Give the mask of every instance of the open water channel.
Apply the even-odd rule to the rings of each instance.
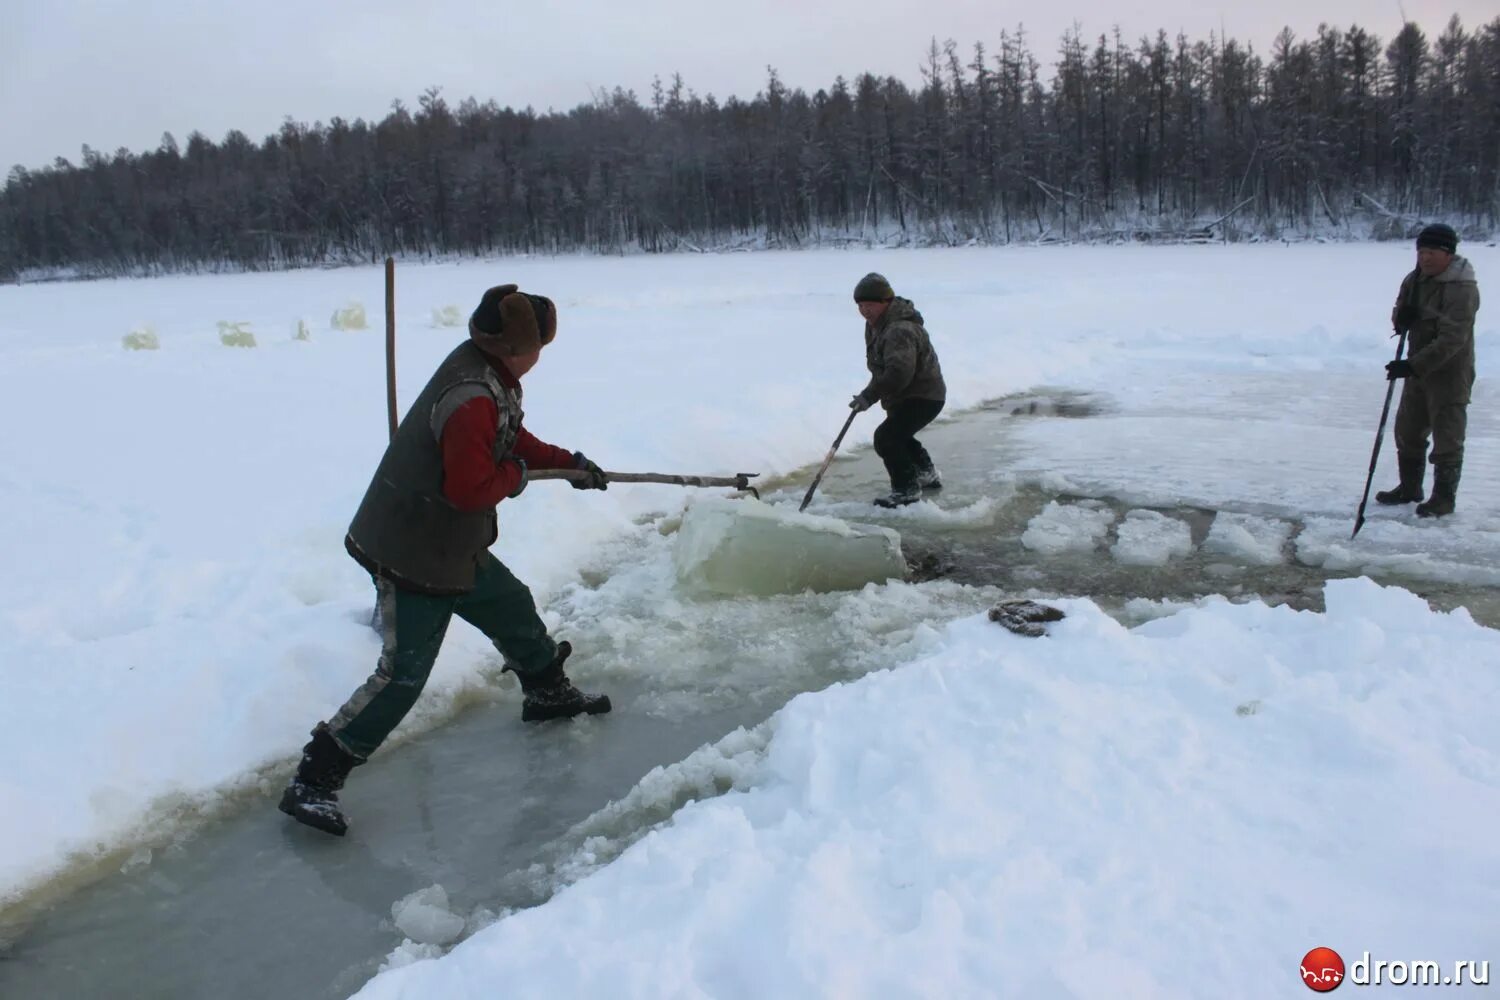
[[[404,938],[392,920],[392,902],[436,883],[448,890],[451,909],[478,925],[501,911],[538,904],[580,871],[579,860],[605,861],[689,799],[723,791],[729,781],[712,767],[672,766],[743,727],[730,749],[755,749],[756,727],[792,696],[909,660],[934,639],[933,627],[1016,596],[1084,595],[1129,622],[1149,613],[1150,602],[1190,601],[1210,592],[1319,609],[1325,573],[1290,560],[1271,566],[1238,565],[1200,547],[1217,512],[1186,507],[1159,511],[1190,526],[1193,551],[1161,568],[1128,565],[1110,557],[1107,538],[1096,550],[1047,555],[1021,544],[1027,525],[1057,494],[995,479],[1015,447],[1012,431],[1019,419],[1089,419],[1088,399],[1010,398],[936,425],[922,435],[943,473],[946,488],[933,497],[947,515],[926,517],[918,507],[888,514],[864,503],[885,490],[883,468],[868,449],[839,459],[826,475],[814,510],[897,528],[911,569],[909,579],[852,593],[691,600],[674,588],[669,534],[647,524],[552,605],[577,651],[569,668],[583,686],[611,694],[613,714],[566,724],[524,725],[512,682],[498,684],[492,699],[463,711],[445,726],[391,748],[355,772],[343,797],[353,826],[343,841],[300,828],[276,811],[273,785],[164,848],[141,853],[119,873],[67,894],[0,935],[0,996],[10,1000],[98,997],[189,998],[346,997],[368,980]],[[1500,592],[1493,588],[1400,581],[1443,609],[1466,605],[1478,621],[1500,626]],[[812,474],[807,470],[763,491],[767,500],[795,503]],[[1127,508],[1106,496],[1085,501],[1123,516]],[[658,766],[649,791],[629,792]]]

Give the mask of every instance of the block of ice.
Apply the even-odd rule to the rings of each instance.
[[[335,329],[350,330],[361,330],[367,328],[367,319],[365,310],[361,302],[352,302],[347,306],[335,310],[330,321],[330,326]]]
[[[1252,565],[1278,565],[1286,562],[1285,549],[1293,525],[1278,519],[1228,512],[1218,512],[1203,546],[1204,551],[1224,555]]]
[[[149,327],[140,327],[133,330],[122,339],[124,347],[128,350],[156,350],[160,348],[160,341],[154,330]]]
[[[218,321],[218,327],[219,337],[222,344],[230,347],[253,348],[258,346],[254,335],[250,330],[247,322]]]
[[[1048,555],[1057,555],[1067,552],[1091,552],[1107,534],[1115,515],[1108,508],[1096,508],[1078,504],[1061,504],[1051,500],[1044,509],[1029,522],[1021,538],[1024,548]]]
[[[849,523],[835,518],[806,514],[771,506],[753,499],[707,498],[694,503],[685,511],[674,547],[673,560],[680,586],[692,594],[763,595],[857,589],[868,583],[903,577],[905,570],[898,533],[890,528]]]
[[[424,945],[447,945],[458,939],[466,927],[464,918],[450,910],[447,893],[441,885],[434,885],[406,896],[392,905],[392,918],[397,927],[407,938]]]
[[[1149,510],[1131,510],[1118,530],[1117,540],[1110,550],[1119,563],[1140,566],[1165,566],[1170,560],[1188,555],[1192,550],[1191,528],[1186,522]]]

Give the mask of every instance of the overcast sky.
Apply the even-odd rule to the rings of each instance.
[[[452,105],[469,95],[507,105],[564,110],[589,101],[596,90],[622,86],[647,99],[653,76],[678,72],[697,93],[748,98],[764,87],[767,64],[776,68],[787,85],[811,91],[865,71],[915,82],[930,38],[956,40],[967,58],[976,40],[993,50],[1001,30],[1023,23],[1048,76],[1059,36],[1076,21],[1091,38],[1118,25],[1131,40],[1160,28],[1197,40],[1216,30],[1265,51],[1281,26],[1307,37],[1323,22],[1345,27],[1356,23],[1388,40],[1401,25],[1401,9],[1434,37],[1455,12],[1471,29],[1500,14],[1498,0],[1140,0],[1052,0],[1025,4],[1001,0],[746,0],[727,5],[708,0],[582,0],[570,3],[433,0],[251,0],[247,4],[212,0],[0,0],[0,171],[50,164],[57,155],[78,163],[84,142],[101,151],[153,149],[168,130],[182,143],[195,128],[217,141],[232,127],[259,141],[289,116],[308,123],[333,117],[379,119],[397,97],[414,107],[422,90],[437,85]]]

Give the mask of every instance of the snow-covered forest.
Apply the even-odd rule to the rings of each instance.
[[[1069,33],[1053,48],[1018,30],[997,32],[995,44],[934,41],[912,54],[921,78],[839,77],[812,94],[783,85],[774,67],[753,99],[698,94],[679,75],[658,81],[648,98],[618,88],[572,110],[540,112],[467,97],[453,104],[435,87],[377,121],[287,122],[260,142],[234,129],[217,142],[196,131],[182,143],[167,133],[155,151],[82,151],[81,163],[11,171],[0,199],[0,279],[359,262],[386,254],[442,256],[504,252],[619,251],[870,243],[916,245],[1075,239],[1260,239],[1315,233],[1354,238],[1401,236],[1419,218],[1442,217],[1472,232],[1493,233],[1500,221],[1500,18],[1467,29],[1456,17],[1437,34],[1411,22],[1389,41],[1363,28],[1323,26],[1309,39],[1284,30],[1266,54],[1233,39]]]

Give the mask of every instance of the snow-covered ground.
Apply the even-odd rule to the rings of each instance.
[[[1325,615],[1211,601],[1128,631],[1079,598],[1046,640],[1014,638],[983,619],[941,622],[938,651],[915,664],[797,700],[769,723],[766,750],[733,754],[736,792],[696,805],[542,907],[500,920],[441,959],[400,968],[370,983],[368,996],[491,995],[495,983],[533,995],[873,995],[1162,996],[1279,994],[1313,945],[1404,959],[1492,959],[1500,864],[1500,742],[1489,723],[1500,680],[1500,634],[1365,580],[1330,586]],[[865,374],[852,283],[875,267],[924,311],[949,378],[951,411],[1034,386],[1089,393],[1102,407],[1090,421],[1030,421],[1020,463],[994,471],[1148,503],[1186,502],[1233,512],[1204,544],[1249,562],[1276,558],[1287,543],[1279,515],[1305,519],[1295,557],[1312,565],[1500,585],[1500,395],[1484,376],[1500,324],[1481,309],[1477,388],[1458,515],[1434,524],[1378,509],[1356,542],[1347,539],[1384,390],[1389,305],[1413,254],[1407,245],[1133,248],[1016,248],[473,262],[398,269],[400,397],[407,403],[463,331],[440,324],[445,308],[465,315],[485,286],[511,279],[558,300],[561,332],[527,382],[527,427],[614,470],[781,473],[820,459]],[[343,552],[341,537],[385,440],[380,271],[371,269],[0,288],[0,550],[0,748],[12,765],[0,779],[0,900],[15,900],[63,872],[282,774],[313,721],[337,706],[374,665],[369,580]],[[539,483],[503,509],[498,553],[546,602],[642,516],[682,505],[677,488],[616,486],[599,495]],[[407,731],[439,721],[466,690],[486,684],[484,639],[455,627]],[[1182,532],[1140,512],[1119,525],[1114,558],[1139,565],[1171,561]],[[1105,513],[1060,506],[1033,523],[1035,547],[1076,548]],[[357,299],[370,311],[370,330],[331,329],[331,313]],[[1465,245],[1482,283],[1500,272],[1500,251]],[[218,323],[244,323],[258,347],[224,347]],[[160,350],[125,351],[121,337],[148,325]],[[845,447],[868,443],[872,418],[856,421]],[[1376,486],[1394,480],[1388,440]]]
[[[670,823],[543,906],[503,918],[437,961],[400,966],[371,981],[359,998],[526,996],[753,997],[1292,997],[1301,957],[1315,946],[1397,960],[1495,960],[1495,897],[1500,888],[1500,745],[1488,713],[1500,691],[1500,635],[1463,617],[1434,614],[1414,595],[1360,579],[1330,583],[1326,615],[1217,602],[1127,631],[1086,601],[1061,602],[1070,615],[1041,641],[1016,637],[978,616],[947,627],[941,652],[906,667],[793,700],[773,721],[763,757],[724,750],[736,790],[683,808]],[[391,965],[429,952],[407,947]]]

